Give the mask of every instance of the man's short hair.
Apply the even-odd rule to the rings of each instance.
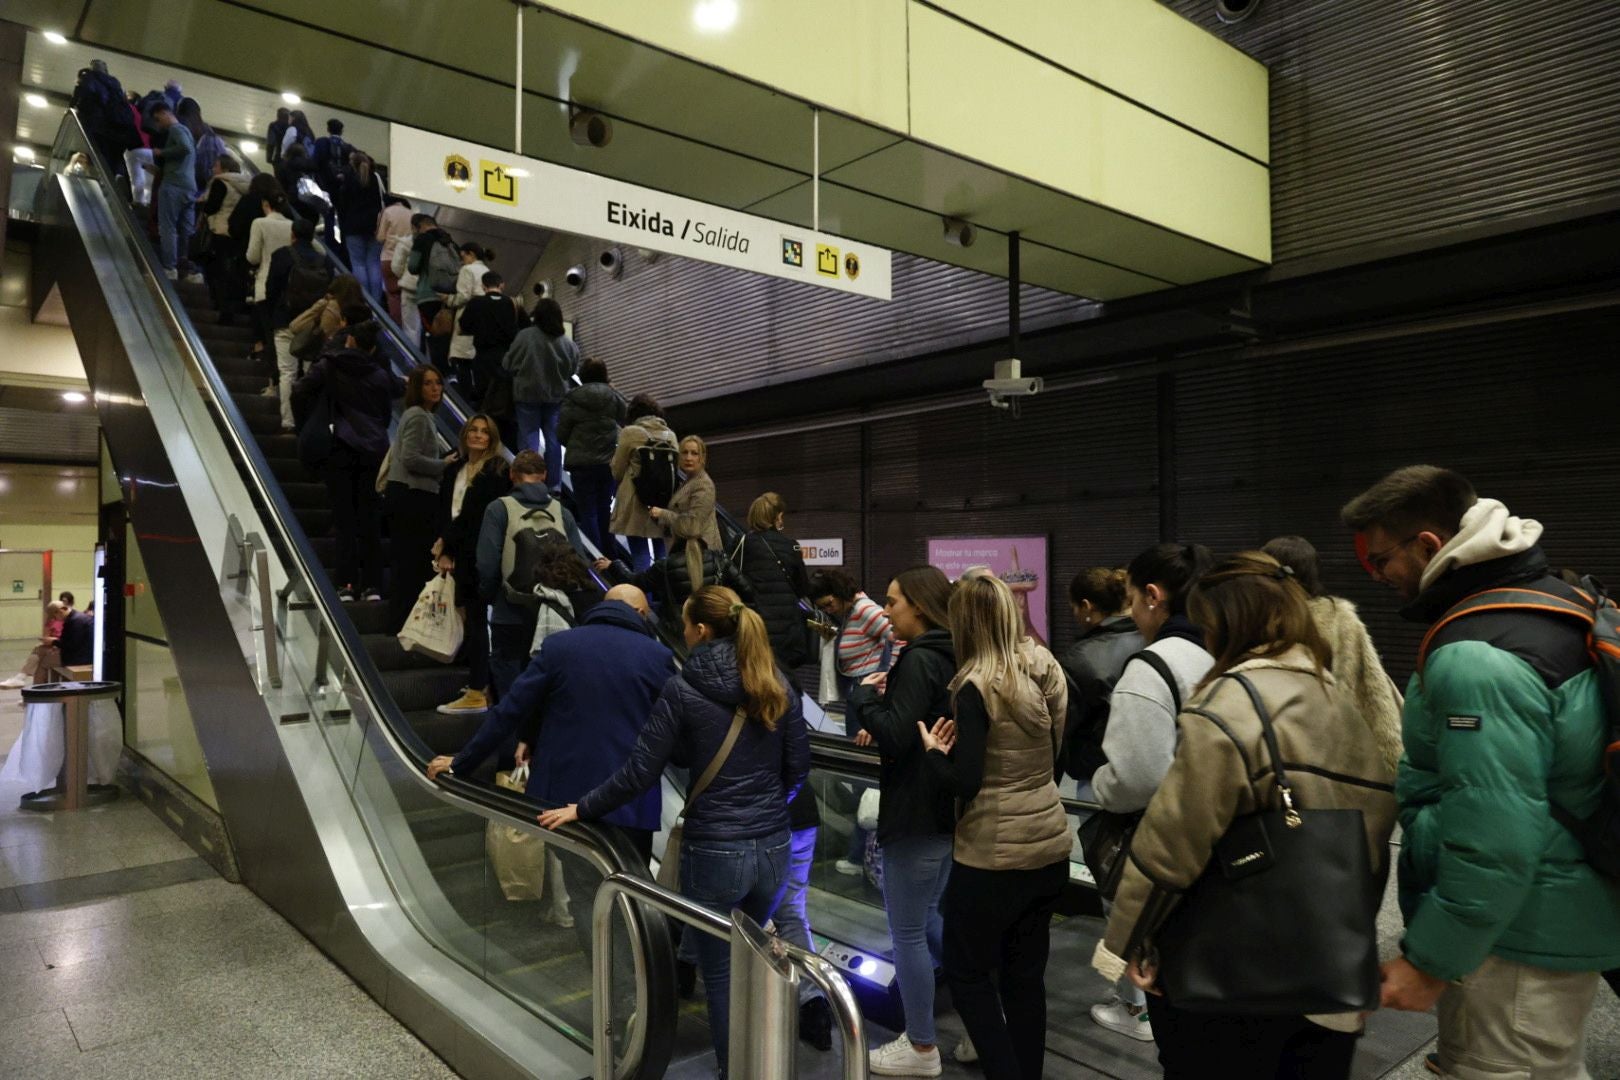
[[[313,239],[316,233],[315,223],[312,219],[302,216],[293,221],[291,232],[296,239],[309,241]]]
[[[514,456],[510,468],[511,474],[521,476],[546,476],[548,471],[544,456],[535,450],[524,450]]]
[[[334,118],[329,118],[326,123],[326,129],[329,134],[334,135],[341,135],[344,130],[344,124],[340,119]]]
[[[485,272],[481,278],[481,283],[487,289],[504,285],[504,279],[500,273],[492,270]]]
[[[435,218],[431,215],[424,213],[414,213],[410,219],[410,223],[413,229],[418,228],[423,224],[428,223],[437,224]]]
[[[1430,465],[1415,465],[1397,469],[1345,505],[1341,511],[1341,519],[1346,526],[1359,532],[1375,525],[1391,533],[1408,534],[1430,530],[1453,537],[1460,529],[1462,517],[1479,499],[1468,479],[1455,471]]]

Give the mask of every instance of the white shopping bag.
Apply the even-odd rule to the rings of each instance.
[[[55,702],[37,702],[26,705],[23,728],[0,771],[0,782],[21,784],[29,791],[38,791],[54,787],[63,764],[65,752],[63,725],[63,705]]]
[[[872,832],[878,828],[880,815],[880,804],[881,790],[876,787],[870,787],[863,791],[857,809],[857,824],[860,829]]]
[[[491,868],[506,901],[540,900],[545,894],[547,854],[544,842],[534,832],[490,820],[486,826],[486,849]],[[495,775],[497,786],[522,793],[526,788],[529,770],[528,765],[519,765],[510,773],[500,772]]]
[[[414,651],[446,663],[454,659],[462,644],[464,632],[462,617],[455,605],[455,584],[448,573],[441,573],[427,583],[419,596],[404,627],[396,635],[404,651]]]
[[[824,706],[842,699],[839,686],[837,663],[836,637],[822,640],[820,655],[820,675],[817,702]]]

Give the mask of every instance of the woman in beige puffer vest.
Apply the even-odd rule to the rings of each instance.
[[[1068,688],[1057,661],[1045,647],[1022,637],[1021,620],[1012,594],[1001,580],[985,575],[967,577],[956,584],[948,614],[959,668],[952,685],[955,715],[922,732],[928,767],[960,803],[952,867],[943,902],[945,975],[986,1077],[1041,1077],[1047,1029],[1044,978],[1052,914],[1069,874],[1069,827],[1056,784]]]

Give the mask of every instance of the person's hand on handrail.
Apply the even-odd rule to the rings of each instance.
[[[551,830],[555,830],[563,825],[579,821],[579,817],[576,803],[571,803],[563,807],[545,811],[538,816],[537,820],[540,825]]]

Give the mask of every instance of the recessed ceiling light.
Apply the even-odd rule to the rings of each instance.
[[[505,170],[507,175],[516,178],[526,178],[532,175],[527,169],[520,168],[510,168]]]
[[[87,395],[78,391],[67,391],[62,394],[63,401],[73,404],[78,404],[87,401]]]
[[[68,41],[67,37],[59,32],[55,31],[45,31],[43,36],[46,41],[54,45],[65,45]]]
[[[35,151],[30,147],[18,145],[14,149],[14,158],[25,161],[33,161],[36,156]]]
[[[49,101],[44,95],[37,93],[28,93],[24,95],[24,101],[29,105],[35,108],[47,108],[49,105]]]
[[[281,92],[281,97],[285,104],[295,106],[300,104],[302,100],[298,94],[290,91]]]
[[[257,142],[250,140],[243,140],[239,142],[239,147],[245,154],[257,154],[261,148]]]
[[[705,32],[716,33],[730,30],[736,23],[738,16],[738,5],[736,0],[700,0],[693,9],[693,20],[698,29]]]

